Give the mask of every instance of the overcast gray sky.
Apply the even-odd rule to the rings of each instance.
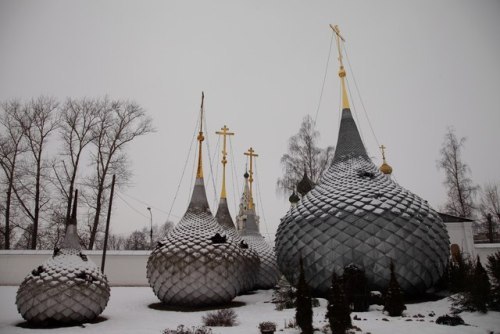
[[[209,141],[212,154],[218,141],[214,132],[225,124],[237,134],[232,138],[239,183],[246,163],[243,152],[252,145],[259,155],[257,164],[261,198],[265,219],[262,230],[273,234],[290,204],[275,194],[275,183],[281,172],[279,159],[286,150],[288,138],[296,132],[304,115],[316,114],[331,37],[330,23],[338,24],[345,38],[349,58],[365,106],[378,140],[386,146],[388,162],[394,167],[394,176],[401,185],[426,199],[437,209],[444,201],[443,174],[435,168],[446,127],[453,126],[459,136],[467,136],[464,159],[471,167],[473,179],[478,184],[499,181],[500,161],[500,1],[233,1],[2,1],[0,5],[0,100],[35,97],[44,94],[59,98],[107,95],[134,100],[144,107],[153,118],[157,132],[136,140],[129,148],[134,174],[131,187],[121,190],[112,222],[113,231],[124,233],[150,225],[146,205],[152,206],[155,224],[165,221],[181,176],[198,114],[201,90],[205,91]],[[334,47],[318,119],[322,146],[336,144],[339,121],[339,87],[336,52]],[[380,153],[356,93],[354,103],[365,145],[377,165],[381,164]],[[185,210],[191,189],[192,157],[170,219],[177,222]],[[207,194],[213,199],[214,191],[209,176],[208,157],[204,157]],[[229,177],[229,204],[234,217],[233,181]],[[350,88],[354,92],[353,75],[349,69]],[[125,199],[137,212],[128,207],[121,198]]]

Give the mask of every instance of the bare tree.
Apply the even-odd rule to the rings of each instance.
[[[480,216],[484,222],[483,224],[487,233],[489,241],[492,243],[495,241],[495,234],[496,228],[500,223],[500,194],[498,184],[492,184],[488,184],[483,187],[480,192],[480,199],[479,210]]]
[[[93,129],[92,142],[95,147],[95,152],[92,153],[93,161],[95,168],[95,175],[91,180],[93,189],[92,206],[94,209],[94,217],[93,222],[90,228],[90,234],[88,248],[93,249],[99,225],[100,219],[105,204],[105,194],[110,185],[108,178],[111,174],[116,174],[117,184],[118,187],[124,184],[130,176],[130,170],[127,162],[126,145],[137,137],[154,131],[152,125],[152,120],[139,105],[133,102],[125,101],[110,101],[106,99],[101,103],[104,103],[104,107],[100,108],[97,120]]]
[[[49,202],[50,196],[42,197],[42,191],[44,182],[43,178],[49,176],[44,172],[51,167],[47,162],[45,149],[50,135],[58,127],[58,120],[55,114],[57,110],[58,104],[55,99],[43,96],[36,99],[32,99],[23,109],[23,114],[20,122],[27,145],[29,154],[31,157],[30,161],[25,167],[26,175],[32,180],[23,182],[22,181],[20,186],[13,189],[20,204],[25,214],[32,222],[31,249],[37,249],[37,240],[41,209]]]
[[[57,184],[56,185],[66,202],[66,212],[65,217],[67,221],[70,216],[72,199],[78,174],[78,169],[81,162],[84,149],[93,141],[95,132],[91,131],[96,124],[98,116],[105,103],[96,99],[92,99],[84,98],[80,100],[68,98],[61,109],[60,118],[60,135],[63,144],[61,154],[63,158],[58,168],[54,166]]]
[[[438,162],[438,168],[444,169],[445,175],[445,181],[443,182],[447,189],[447,201],[445,204],[445,209],[447,213],[461,217],[472,217],[474,206],[474,198],[478,188],[474,185],[470,175],[470,169],[467,164],[462,161],[462,151],[466,138],[457,138],[453,129],[449,128],[445,136],[440,152],[441,158]]]
[[[24,133],[21,124],[22,112],[22,107],[20,101],[12,100],[2,104],[3,113],[0,117],[0,124],[4,135],[0,135],[0,165],[5,175],[6,183],[6,191],[4,211],[5,221],[5,227],[1,230],[4,237],[4,245],[5,249],[10,249],[11,227],[12,229],[11,218],[11,208],[13,196],[14,184],[16,176],[17,166],[18,160],[21,154],[26,151],[26,147],[22,142]]]
[[[320,134],[315,128],[314,121],[311,116],[307,115],[303,119],[298,133],[294,135],[289,139],[288,152],[282,156],[280,161],[283,172],[283,176],[277,180],[277,191],[285,196],[290,194],[301,179],[305,170],[312,182],[317,183],[322,174],[329,166],[333,158],[334,148],[332,145],[325,148],[320,148],[317,144]]]

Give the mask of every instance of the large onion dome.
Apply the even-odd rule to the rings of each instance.
[[[280,268],[290,282],[295,282],[299,257],[303,257],[306,277],[313,291],[319,295],[325,295],[330,284],[333,271],[341,275],[344,267],[352,263],[364,270],[371,289],[382,290],[386,288],[390,277],[389,266],[391,259],[394,263],[398,280],[403,290],[408,293],[418,293],[432,286],[442,276],[448,257],[449,238],[444,224],[436,212],[430,207],[426,201],[402,187],[379,171],[368,157],[349,109],[343,109],[338,143],[333,162],[316,187],[283,217],[277,231],[276,248]]]
[[[257,278],[256,287],[258,289],[269,289],[275,287],[281,275],[276,262],[276,255],[273,249],[266,241],[259,231],[259,218],[255,212],[255,206],[252,202],[252,198],[249,191],[248,182],[248,175],[246,172],[245,177],[246,181],[245,187],[240,205],[239,213],[236,219],[237,221],[239,232],[242,238],[250,247],[256,251],[260,259],[260,265]]]
[[[241,237],[236,230],[227,205],[227,198],[221,198],[215,218],[222,227],[226,235],[237,243],[243,254],[243,262],[241,265],[244,272],[242,292],[250,291],[254,289],[256,285],[260,263],[260,259],[258,253],[246,242]]]
[[[54,323],[81,323],[91,321],[101,314],[106,306],[110,296],[110,289],[106,277],[95,264],[82,253],[78,238],[76,217],[77,197],[76,192],[71,218],[67,224],[65,237],[59,248],[55,248],[53,256],[47,261],[33,270],[24,280],[17,291],[16,302],[18,310],[24,319],[32,323],[43,325]]]
[[[163,302],[169,305],[189,306],[193,307],[226,303],[230,301],[243,289],[244,273],[241,267],[244,258],[239,245],[225,233],[223,228],[217,223],[210,210],[206,196],[203,176],[201,143],[204,139],[200,121],[198,164],[196,180],[190,203],[186,212],[180,221],[157,246],[152,252],[147,262],[147,276],[149,283],[157,297]],[[201,110],[203,114],[203,101]]]
[[[399,185],[380,171],[372,162],[368,156],[349,108],[344,80],[345,71],[342,65],[339,74],[342,80],[343,108],[337,146],[332,164],[315,187],[294,207],[283,217],[277,231],[276,246],[279,268],[291,283],[297,282],[299,258],[303,258],[306,279],[316,295],[325,297],[331,282],[332,273],[342,274],[345,266],[352,264],[365,271],[370,289],[381,290],[387,288],[390,276],[390,261],[394,262],[397,279],[406,294],[419,293],[435,284],[444,272],[449,253],[449,238],[444,223],[427,202]]]

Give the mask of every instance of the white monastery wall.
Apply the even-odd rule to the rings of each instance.
[[[146,266],[150,251],[107,251],[105,266],[105,273],[111,286],[149,286],[146,276]],[[19,285],[27,274],[47,260],[52,255],[52,251],[44,250],[0,250],[0,285]],[[100,267],[101,263],[102,251],[84,251],[85,254]]]

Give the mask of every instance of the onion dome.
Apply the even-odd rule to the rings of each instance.
[[[304,174],[302,179],[298,182],[297,187],[297,191],[302,197],[306,195],[307,193],[313,189],[314,185],[314,184],[310,178],[308,177],[306,169],[304,169]]]
[[[110,295],[110,290],[106,276],[101,271],[81,250],[77,233],[77,221],[76,217],[77,205],[77,191],[75,195],[71,218],[67,223],[65,237],[59,248],[55,248],[51,258],[28,274],[21,284],[17,292],[16,303],[19,313],[29,322],[41,325],[47,325],[55,323],[70,324],[88,322],[93,320],[102,313],[108,302]]]
[[[341,67],[343,106],[337,146],[332,164],[312,191],[307,195],[281,219],[276,238],[276,249],[279,267],[288,280],[293,283],[297,281],[299,257],[303,259],[306,279],[315,295],[326,296],[333,272],[340,275],[346,266],[352,264],[365,271],[369,289],[382,291],[387,288],[390,276],[390,261],[394,262],[398,281],[406,294],[414,294],[422,292],[437,282],[444,272],[449,253],[449,238],[443,221],[427,202],[399,185],[379,171],[368,156],[349,108],[344,80],[345,70]]]
[[[215,133],[223,136],[222,165],[223,168],[221,194],[217,212],[215,216],[216,220],[222,227],[227,236],[232,239],[238,244],[243,255],[243,263],[240,265],[244,272],[242,292],[250,291],[254,289],[257,278],[260,261],[258,254],[247,243],[242,240],[241,236],[237,232],[227,204],[226,183],[226,166],[227,162],[226,137],[235,134],[227,131],[230,129],[225,126]]]
[[[383,174],[387,175],[391,175],[393,170],[391,166],[388,163],[387,165],[385,154],[385,147],[386,146],[382,145],[380,147],[382,153],[383,161],[382,165],[379,168],[379,169]]]
[[[289,198],[289,202],[290,202],[292,206],[297,204],[300,200],[300,199],[297,194],[293,191]]]
[[[198,166],[195,184],[190,203],[186,212],[180,221],[153,250],[148,260],[147,267],[147,278],[156,296],[167,305],[194,307],[221,304],[229,302],[241,291],[244,285],[244,272],[240,266],[244,261],[240,246],[224,230],[211,213],[206,196],[203,176],[201,143],[204,139],[200,120]],[[201,111],[203,115],[203,96]]]
[[[241,201],[239,214],[236,219],[238,223],[239,231],[242,238],[250,247],[256,251],[260,259],[260,265],[257,278],[256,287],[258,289],[270,289],[275,287],[281,275],[278,268],[276,260],[276,255],[273,249],[266,241],[259,231],[259,218],[255,212],[255,205],[251,202],[251,198],[248,178],[246,178],[245,186]]]

